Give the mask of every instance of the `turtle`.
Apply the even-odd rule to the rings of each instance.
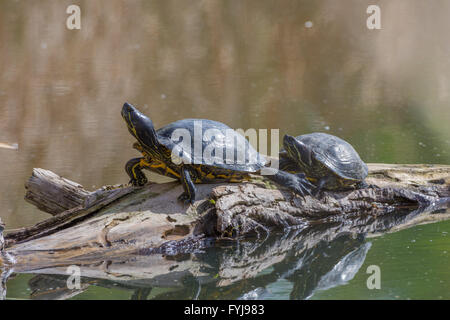
[[[280,169],[292,173],[304,173],[308,180],[315,184],[316,188],[315,193],[325,190],[339,190],[352,188],[361,188],[368,187],[364,180],[368,174],[368,168],[354,148],[349,143],[338,137],[326,133],[317,132],[294,137],[286,134],[283,139],[283,148],[279,153],[280,163]]]
[[[121,114],[127,125],[128,130],[137,141],[132,146],[144,155],[139,158],[133,158],[126,163],[125,170],[130,178],[130,183],[135,186],[144,186],[148,181],[142,169],[146,169],[159,174],[179,180],[182,184],[184,192],[177,199],[187,203],[194,203],[196,191],[195,184],[200,183],[241,182],[249,179],[249,173],[262,174],[262,169],[268,167],[269,161],[255,150],[245,137],[221,122],[205,119],[184,119],[176,121],[156,130],[151,119],[142,113],[134,106],[126,102],[122,108]],[[303,197],[312,193],[314,186],[306,178],[304,174],[294,174],[274,169],[267,178]]]

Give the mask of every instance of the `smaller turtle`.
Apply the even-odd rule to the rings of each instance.
[[[307,178],[317,186],[316,193],[323,189],[332,190],[347,189],[352,186],[360,188],[369,186],[364,181],[368,174],[368,167],[362,160],[354,148],[347,142],[335,136],[324,133],[312,133],[293,137],[288,135],[284,135],[283,142],[284,149],[280,151],[280,169],[288,172],[295,173],[303,172]]]

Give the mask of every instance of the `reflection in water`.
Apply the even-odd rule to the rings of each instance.
[[[290,259],[286,259],[283,264],[274,266],[274,273],[278,276],[275,282],[280,282],[284,279],[293,284],[290,287],[291,293],[284,298],[297,299],[307,299],[317,290],[325,290],[332,287],[344,284],[341,279],[350,270],[356,269],[356,272],[352,274],[348,281],[355,275],[364,261],[366,250],[363,255],[355,255],[352,253],[357,252],[366,247],[363,236],[357,236],[349,234],[343,234],[338,236],[333,241],[319,241],[314,247],[298,248]],[[254,290],[244,295],[242,299],[251,297],[258,299],[269,296],[270,291],[260,289],[262,292],[262,297]],[[272,287],[277,287],[272,284],[266,284],[266,289],[269,285]],[[324,287],[325,282],[328,287]]]
[[[40,273],[29,280],[28,285],[31,290],[30,299],[69,299],[94,288],[118,289],[128,291],[130,299],[281,299],[307,299],[313,297],[317,291],[323,291],[346,284],[354,278],[363,264],[371,245],[366,239],[366,233],[382,232],[408,225],[419,217],[432,216],[448,207],[448,202],[426,208],[422,208],[412,211],[402,211],[394,212],[374,220],[353,223],[323,224],[303,229],[290,229],[283,233],[274,234],[262,241],[216,242],[215,246],[199,251],[172,256],[150,255],[128,256],[116,261],[97,261],[81,266],[82,274],[81,287],[73,290],[67,288],[67,275],[65,267],[42,268],[23,272]],[[3,279],[7,279],[12,270],[5,270]],[[162,263],[157,262],[162,258]]]
[[[333,269],[323,276],[320,280],[315,290],[326,290],[340,285],[344,285],[354,278],[357,273],[364,262],[366,256],[371,246],[371,242],[365,244],[353,251],[348,254],[339,261],[333,268]]]
[[[1,272],[0,277],[0,300],[2,300],[6,299],[7,289],[7,288],[6,284],[8,280],[13,273],[13,269],[9,269],[4,270],[0,269]]]
[[[79,289],[69,289],[67,285],[68,278],[66,276],[50,275],[40,275],[33,278],[27,283],[31,291],[30,298],[34,300],[64,300],[69,299],[85,291],[89,286],[89,284],[83,283]]]

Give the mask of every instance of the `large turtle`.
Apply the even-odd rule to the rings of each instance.
[[[144,186],[148,181],[141,169],[147,169],[162,175],[177,179],[182,183],[184,191],[178,198],[179,200],[192,203],[195,199],[196,188],[194,183],[240,182],[248,178],[250,173],[260,174],[268,162],[265,157],[257,152],[244,137],[224,124],[216,121],[201,119],[185,119],[174,122],[156,131],[151,120],[129,103],[125,103],[122,109],[122,116],[126,123],[129,131],[138,141],[132,146],[142,153],[143,157],[129,160],[125,167],[127,173],[130,177],[130,183],[136,186]],[[303,195],[310,194],[314,186],[307,180],[303,174],[292,174],[275,169],[275,174],[267,175],[268,178],[298,194]]]
[[[312,133],[293,137],[288,135],[284,135],[283,142],[284,149],[280,151],[280,169],[288,172],[295,173],[303,172],[307,178],[317,186],[316,193],[323,189],[331,190],[346,189],[353,186],[359,187],[368,187],[364,180],[368,174],[368,167],[362,160],[354,148],[347,142],[335,136],[324,133]]]

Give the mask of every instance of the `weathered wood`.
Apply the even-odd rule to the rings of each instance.
[[[61,206],[57,207],[52,205],[52,201],[44,197],[52,197],[55,190],[61,190],[65,194],[64,199],[69,199],[63,205],[70,208],[56,214],[52,217],[36,224],[33,226],[16,230],[9,233],[6,238],[5,245],[9,246],[14,243],[30,240],[50,234],[70,225],[85,219],[100,209],[106,207],[111,203],[134,191],[131,187],[103,187],[94,192],[89,192],[83,189],[83,187],[69,180],[57,176],[51,171],[40,169],[33,169],[33,175],[28,182],[33,181],[30,185],[33,194],[39,194],[39,198],[35,197],[32,203],[39,199],[46,205],[42,206],[36,206],[40,209],[50,210],[51,215]],[[39,192],[35,186],[41,186],[46,187],[51,185],[49,193],[45,191]],[[73,191],[75,195],[72,197],[66,195],[71,186],[77,186]],[[41,179],[44,183],[39,183],[36,179]],[[27,193],[30,193],[30,188]]]
[[[82,205],[90,192],[86,190],[79,184],[57,175],[50,171],[38,168],[34,168],[31,178],[26,182],[25,187],[26,191],[25,200],[34,205],[42,211],[55,215],[69,209]]]
[[[433,165],[425,164],[421,165],[417,164],[404,165],[394,164],[370,164],[370,170],[367,182],[382,187],[388,187],[413,190],[417,192],[421,192],[429,196],[443,198],[450,197],[450,166],[446,165]]]
[[[188,251],[204,245],[205,237],[231,238],[256,234],[265,237],[273,229],[306,227],[330,223],[347,223],[352,220],[366,223],[390,213],[396,208],[422,208],[450,195],[449,181],[450,166],[406,165],[388,165],[370,164],[367,182],[380,187],[340,192],[324,192],[318,199],[311,197],[300,198],[285,190],[281,189],[261,177],[255,177],[251,182],[238,184],[224,184],[198,185],[198,199],[193,206],[182,205],[175,199],[183,191],[179,183],[151,184],[141,188],[100,189],[86,197],[83,204],[60,213],[34,226],[9,233],[5,236],[7,246],[3,253],[13,257],[15,268],[43,268],[47,266],[83,263],[112,260],[116,257],[130,256],[139,252],[152,253],[176,253],[183,250]]]

